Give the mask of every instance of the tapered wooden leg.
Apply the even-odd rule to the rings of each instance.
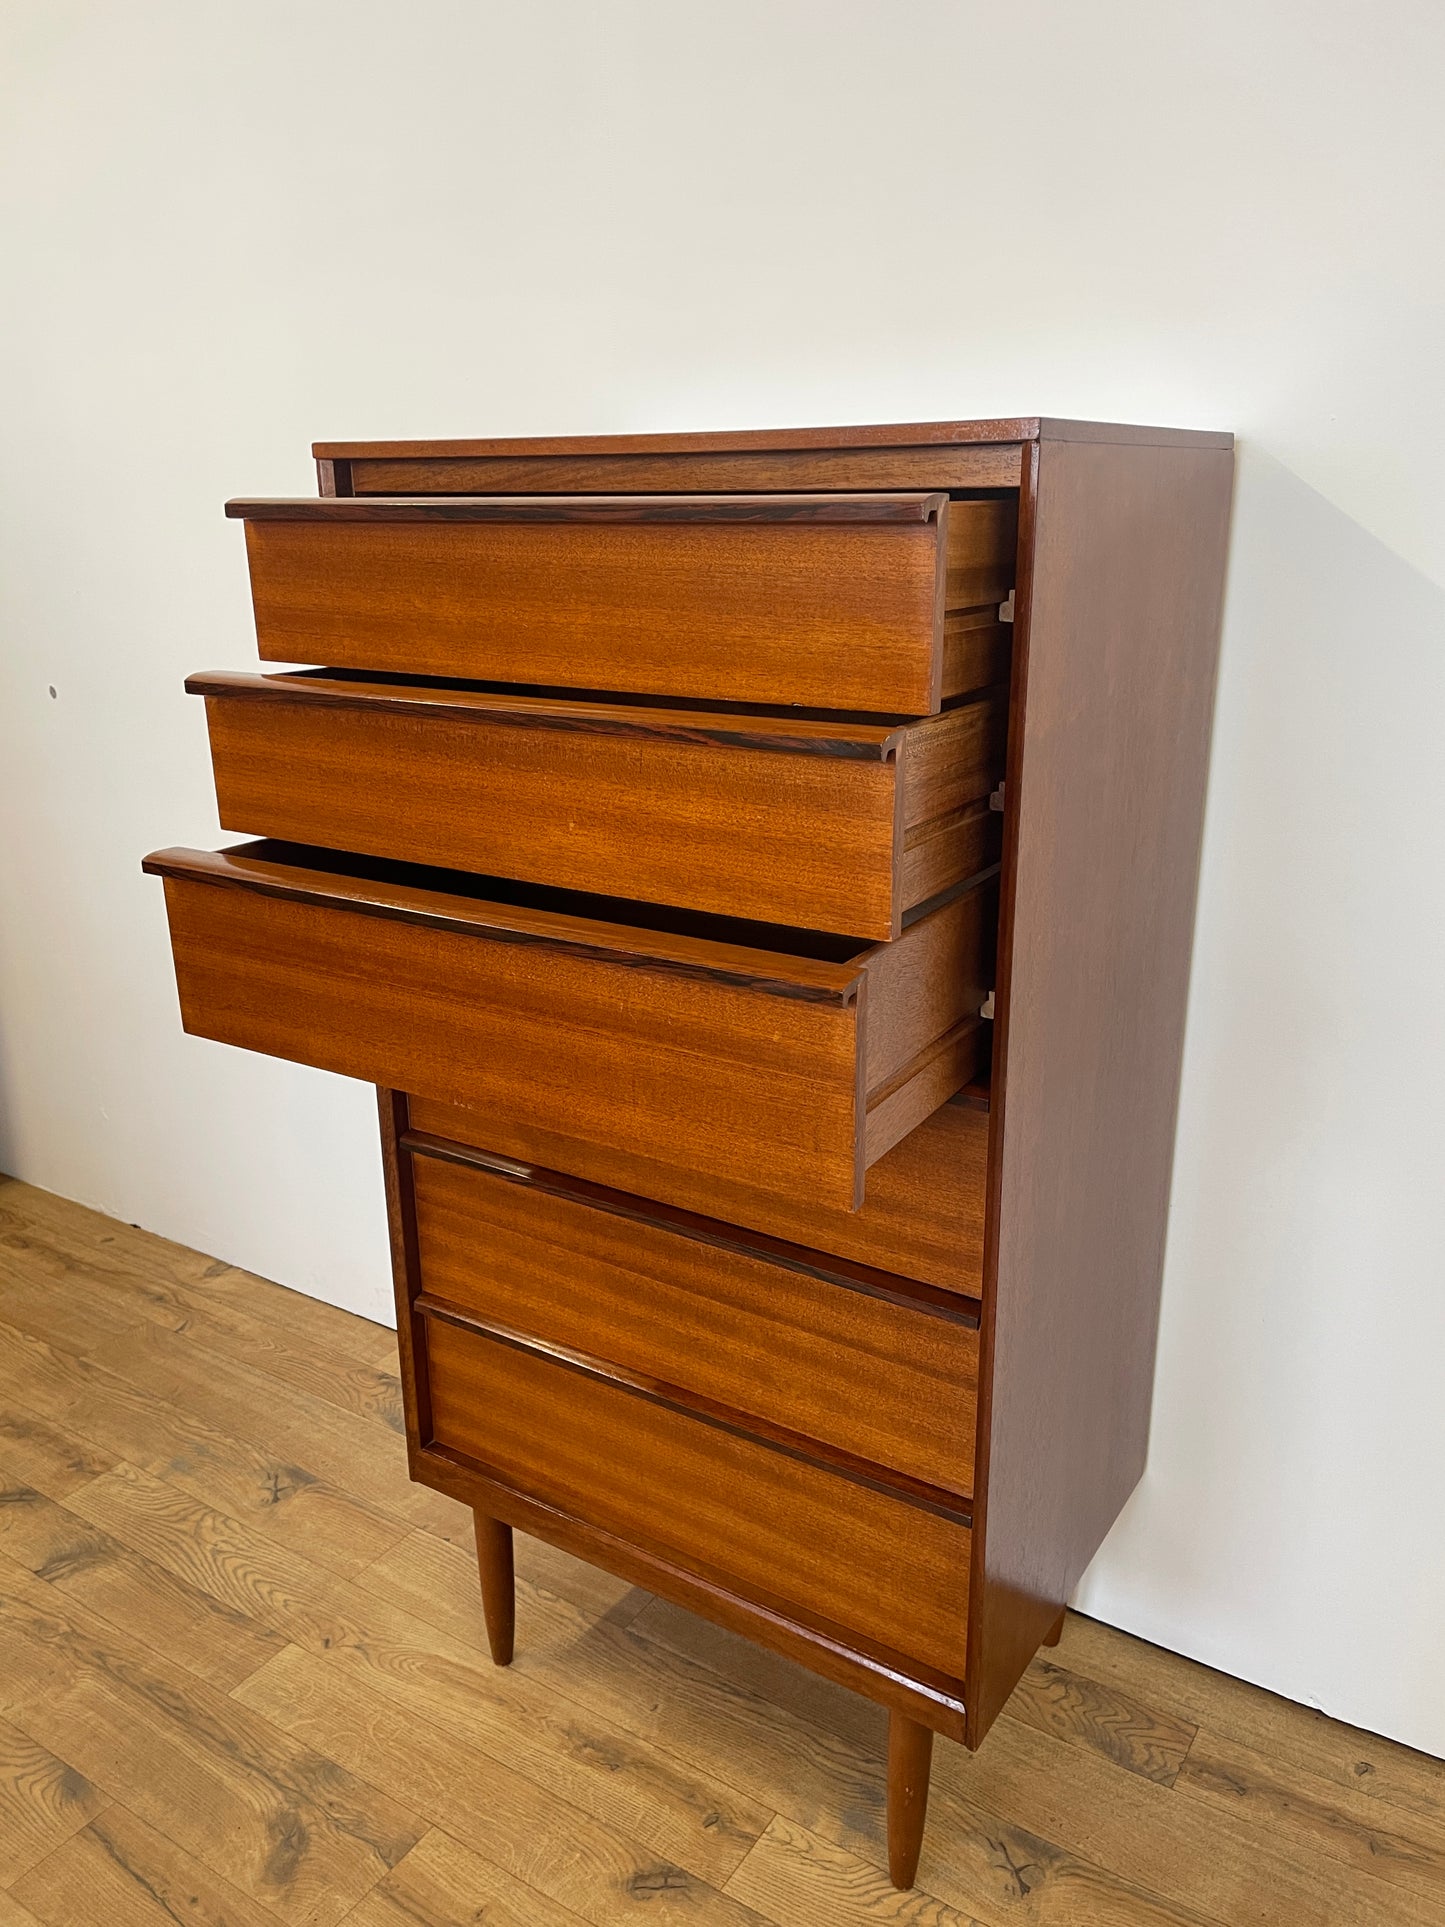
[[[1041,1644],[1046,1647],[1055,1647],[1059,1644],[1065,1624],[1066,1611],[1061,1611],[1057,1620],[1049,1632],[1045,1636]]]
[[[475,1517],[477,1551],[484,1612],[491,1655],[497,1666],[510,1665],[514,1650],[515,1594],[512,1527],[477,1510]]]
[[[906,1889],[913,1887],[919,1860],[927,1808],[933,1735],[932,1729],[893,1709],[890,1713],[887,1792],[887,1820],[889,1875],[895,1888]]]

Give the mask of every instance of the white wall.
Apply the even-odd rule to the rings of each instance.
[[[186,671],[252,660],[240,532],[219,516],[226,494],[309,492],[312,437],[614,430],[1047,412],[1234,428],[1244,437],[1150,1473],[1080,1594],[1086,1609],[1351,1719],[1445,1754],[1445,1673],[1437,1634],[1445,1574],[1445,1234],[1442,1230],[1445,640],[1441,304],[1442,20],[1435,0],[1177,7],[1125,0],[1080,7],[839,0],[553,0],[552,5],[11,0],[0,23],[4,422],[0,437],[0,795],[0,1163],[30,1179],[338,1302],[385,1317],[388,1286],[370,1092],[181,1036],[158,887],[137,871],[145,849],[217,837],[200,708],[179,691]]]

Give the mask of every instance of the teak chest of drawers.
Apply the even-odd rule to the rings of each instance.
[[[890,1709],[888,1855],[898,1885],[917,1869],[933,1731],[979,1745],[1144,1467],[1232,473],[1231,437],[1029,419],[830,431],[318,446],[319,498],[231,503],[245,527],[261,656],[317,669],[201,674],[222,825],[259,839],[218,852],[159,852],[184,1026],[196,1034],[362,1078],[379,1087],[411,1471],[473,1507],[492,1655],[512,1656],[511,1529],[547,1538],[880,1700]]]

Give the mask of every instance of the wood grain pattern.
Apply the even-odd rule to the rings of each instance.
[[[896,941],[838,961],[835,942],[794,932],[791,950],[756,951],[667,929],[614,925],[529,901],[453,894],[468,883],[442,872],[443,888],[426,888],[381,866],[367,877],[337,869],[338,858],[262,844],[219,855],[174,851],[147,858],[147,869],[164,876],[183,1021],[193,1033],[431,1097],[524,1112],[544,1129],[569,1130],[633,1156],[681,1156],[701,1170],[764,1189],[803,1190],[847,1210],[861,1203],[865,1165],[889,1147],[868,1132],[868,1104],[898,1080],[924,1073],[935,1106],[972,1076],[973,1052],[954,1053],[941,1086],[928,1059],[933,1045],[976,1017],[990,975],[995,892],[983,885],[923,916]]]
[[[190,1927],[269,1927],[278,1917],[174,1843],[163,1832],[142,1822],[120,1802],[115,1802],[17,1884],[14,1893],[43,1923],[89,1920],[110,1927],[164,1927],[183,1920]],[[0,1908],[0,1927],[8,1919]]]
[[[877,938],[899,935],[905,913],[986,867],[997,855],[997,822],[986,799],[1002,776],[1006,704],[998,695],[907,726],[628,705],[311,677],[212,675],[190,677],[186,688],[205,697],[220,820],[226,829],[364,854],[694,908],[709,913]]]
[[[108,1346],[105,1357],[114,1372],[123,1366],[128,1381],[147,1387],[154,1403],[167,1402],[178,1412],[225,1411],[229,1441],[256,1448],[284,1441],[292,1467],[309,1469],[319,1484],[337,1482],[348,1493],[361,1490],[368,1497],[371,1521],[384,1522],[390,1535],[450,1512],[428,1493],[414,1487],[398,1467],[352,1471],[358,1443],[369,1436],[370,1422],[292,1388],[275,1389],[277,1381],[233,1358],[217,1390],[208,1385],[221,1361],[205,1345],[180,1343],[175,1336],[151,1330]],[[358,1531],[357,1554],[382,1535]],[[261,1495],[244,1510],[254,1512]]]
[[[1199,1728],[1192,1721],[1163,1713],[1133,1693],[1070,1670],[1068,1654],[1061,1663],[1040,1655],[1030,1666],[1007,1703],[1010,1717],[1035,1728],[1087,1747],[1122,1769],[1167,1786],[1174,1784],[1194,1744]]]
[[[677,1383],[584,1350],[578,1345],[545,1340],[479,1316],[423,1291],[414,1300],[427,1325],[444,1324],[473,1338],[514,1350],[542,1365],[560,1368],[607,1390],[639,1398],[678,1416],[752,1444],[762,1444],[802,1464],[891,1498],[896,1497],[967,1526],[971,1513],[965,1496],[870,1460],[820,1439],[711,1398],[688,1383]],[[450,1448],[438,1447],[444,1470],[438,1489],[451,1492],[463,1457]],[[423,1453],[423,1463],[429,1475],[437,1453]]]
[[[824,450],[764,450],[703,454],[686,453],[367,458],[347,463],[354,491],[359,495],[569,493],[587,489],[607,493],[662,491],[701,492],[729,489],[747,492],[828,488],[855,491],[1017,488],[1023,454],[1018,443]]]
[[[728,526],[931,524],[948,508],[943,493],[910,491],[883,493],[808,493],[781,495],[700,494],[456,497],[452,496],[234,498],[225,505],[226,517],[247,522],[391,525],[409,523],[528,525],[601,525],[612,528],[642,524]],[[999,514],[994,504],[988,521]]]
[[[368,1927],[470,1927],[479,1908],[506,1927],[560,1927],[572,1919],[713,1918],[734,1927],[845,1927],[868,1921],[1132,1927],[1433,1927],[1445,1905],[1445,1765],[1071,1613],[1058,1654],[1033,1665],[978,1756],[939,1743],[918,1891],[896,1894],[885,1874],[884,1720],[877,1706],[758,1647],[527,1538],[517,1540],[519,1658],[505,1673],[490,1667],[471,1542],[420,1527],[347,1582],[276,1536],[286,1505],[256,1508],[246,1529],[181,1495],[173,1479],[193,1477],[179,1445],[166,1479],[106,1478],[114,1463],[85,1427],[111,1432],[117,1390],[101,1390],[75,1360],[69,1396],[43,1376],[34,1393],[71,1417],[21,1420],[6,1380],[0,1383],[0,1440],[61,1491],[77,1539],[102,1527],[145,1573],[203,1581],[252,1616],[257,1652],[283,1632],[307,1644],[284,1647],[228,1701],[252,1731],[331,1763],[330,1776],[416,1813],[427,1831],[359,1897],[348,1918]],[[170,1657],[163,1611],[148,1636],[139,1610],[126,1649],[168,1686],[170,1730],[196,1749],[187,1766],[201,1787],[166,1807],[165,1752],[139,1748],[126,1790],[0,1893],[0,1927],[257,1926],[295,1916],[289,1901],[255,1896],[213,1866],[238,1828],[206,1765],[209,1700]],[[66,1329],[92,1293],[130,1298],[194,1291],[216,1437],[229,1411],[226,1346],[243,1366],[260,1357],[249,1328],[274,1322],[289,1293],[64,1201],[12,1182],[0,1189],[12,1266],[0,1274],[0,1319],[25,1279]],[[80,1780],[99,1784],[67,1750],[88,1729],[48,1714],[45,1647],[9,1646],[0,1685],[6,1724]],[[364,1355],[361,1320],[297,1299],[325,1356]],[[351,1457],[367,1489],[403,1452],[395,1430],[373,1411]],[[27,1578],[57,1651],[55,1679],[75,1663],[64,1591]],[[172,1423],[158,1397],[130,1383],[133,1407]],[[209,1296],[234,1324],[228,1333],[200,1323]],[[296,1865],[323,1867],[330,1849],[310,1841]],[[121,1628],[95,1646],[119,1655]],[[370,1327],[372,1357],[392,1335]]]
[[[951,501],[940,493],[795,497],[343,497],[230,505],[244,519],[261,657],[395,673],[908,715],[934,712],[942,699],[944,613],[1003,601],[1014,581],[1014,508],[1008,495]]]
[[[434,1446],[419,1457],[420,1477],[466,1506],[479,1507],[559,1552],[569,1553],[634,1588],[654,1592],[839,1685],[920,1718],[938,1732],[962,1739],[965,1712],[959,1679],[900,1655],[897,1649],[844,1630],[761,1590],[742,1597],[734,1583],[579,1519],[563,1509],[523,1494],[513,1485],[448,1449]]]
[[[279,1646],[246,1614],[235,1612],[180,1577],[156,1568],[96,1524],[78,1518],[75,1511],[7,1480],[0,1489],[0,1553],[58,1590],[63,1595],[133,1637],[161,1643],[172,1661],[226,1691],[275,1654]]]
[[[895,1888],[910,1889],[915,1883],[927,1811],[933,1736],[932,1729],[895,1711],[889,1715],[887,1821],[889,1874]]]
[[[648,1401],[433,1319],[426,1329],[435,1441],[468,1456],[514,1487],[627,1539],[856,1632],[945,1672],[962,1670],[966,1610],[967,1528]]]
[[[124,1373],[0,1320],[0,1405],[7,1430],[23,1429],[27,1437],[69,1435],[118,1459],[163,1471],[172,1482],[239,1518],[263,1518],[271,1535],[299,1545],[341,1571],[362,1568],[404,1537],[410,1522],[335,1486],[308,1461],[314,1454],[276,1447],[277,1428],[252,1428],[269,1442],[260,1445],[151,1387],[139,1389],[140,1361],[134,1353]],[[213,1392],[204,1402],[211,1413],[232,1403],[225,1395],[233,1374],[210,1364],[196,1375]]]
[[[932,1306],[912,1309],[668,1227],[647,1223],[434,1157],[412,1159],[422,1289],[493,1323],[583,1351],[693,1390],[744,1415],[751,1414],[967,1496],[971,1489],[977,1358],[977,1331]]]
[[[1067,1658],[1075,1676],[1156,1708],[1171,1708],[1180,1723],[1206,1726],[1297,1773],[1322,1790],[1328,1787],[1366,1794],[1393,1827],[1438,1817],[1445,1788],[1445,1763],[1332,1720],[1317,1711],[1259,1691],[1247,1683],[1197,1665],[1182,1656],[1129,1637],[1075,1614],[1070,1614]]]
[[[618,1217],[630,1223],[676,1235],[721,1251],[763,1261],[775,1268],[874,1297],[910,1310],[922,1309],[949,1316],[976,1330],[979,1320],[978,1299],[758,1232],[648,1198],[631,1195],[566,1174],[480,1150],[465,1143],[409,1128],[406,1118],[409,1101],[392,1092],[398,1118],[397,1141],[410,1154],[439,1159],[528,1187],[545,1195]]]
[[[142,1230],[0,1176],[0,1273],[13,1287],[42,1286],[52,1309],[73,1294],[90,1309],[101,1300],[170,1331],[187,1330],[207,1345],[222,1345],[253,1364],[263,1358],[278,1377],[305,1378],[308,1389],[328,1388],[345,1403],[353,1402],[353,1372],[383,1370],[394,1390],[394,1350],[370,1320],[354,1315],[337,1317],[334,1308]],[[356,1402],[369,1411],[382,1412],[386,1402],[375,1378],[355,1389]],[[77,1477],[87,1470],[84,1461],[74,1468]],[[12,1201],[24,1195],[23,1211]]]
[[[284,1637],[283,1650],[234,1690],[235,1699],[250,1706],[256,1680],[285,1678],[299,1654],[321,1661],[348,1685],[364,1689],[418,1722],[424,1747],[429,1735],[455,1734],[493,1763],[497,1785],[538,1791],[704,1879],[726,1879],[766,1818],[711,1773],[638,1758],[636,1779],[621,1770],[633,1759],[628,1730],[539,1690],[520,1668],[498,1670],[489,1655],[473,1548],[432,1539],[433,1546],[453,1551],[467,1571],[470,1613],[461,1636],[417,1611],[415,1590],[400,1601],[381,1589],[339,1582],[294,1553],[276,1551],[263,1537],[177,1497],[163,1484],[124,1472],[87,1497],[87,1512],[168,1567],[188,1572],[221,1600],[247,1606],[259,1624]],[[550,1623],[573,1625],[580,1604],[590,1616],[604,1609],[605,1594],[570,1562],[532,1558],[524,1547],[522,1601],[531,1623],[529,1650]]]
[[[508,1874],[490,1860],[464,1846],[436,1827],[348,1915],[348,1927],[483,1927],[574,1927],[583,1917],[549,1899],[522,1879]]]
[[[515,1615],[515,1582],[512,1528],[482,1512],[475,1516],[479,1579],[491,1657],[497,1666],[509,1666],[514,1654]]]
[[[983,1522],[976,1544],[971,1740],[981,1739],[1111,1525],[1144,1466],[1194,911],[1232,473],[1229,450],[1043,441],[1024,506],[1024,539],[1031,555],[1018,598],[992,1117],[997,1279],[986,1282],[979,1459]]]
[[[381,1356],[373,1326],[359,1318],[340,1328],[317,1318],[314,1300],[250,1279],[248,1293],[268,1298],[265,1308],[236,1300],[236,1276],[225,1264],[196,1262],[193,1255],[127,1227],[104,1230],[105,1248],[98,1252],[74,1229],[74,1208],[57,1201],[53,1208],[35,1207],[18,1224],[5,1204],[6,1188],[0,1181],[0,1275],[10,1278],[9,1306],[36,1333],[56,1329],[55,1287],[64,1283],[75,1304],[75,1319],[66,1318],[67,1338],[88,1352],[106,1329],[131,1333],[153,1325],[166,1332],[188,1331],[201,1343],[266,1367],[298,1390],[319,1396],[344,1410],[375,1416],[399,1428],[401,1411],[394,1347]],[[32,1475],[20,1473],[53,1497],[109,1468],[109,1461],[60,1436],[50,1453],[45,1430],[9,1432],[0,1424],[0,1461],[9,1465],[33,1442]]]
[[[24,1726],[42,1724],[58,1756],[247,1895],[297,1926],[330,1927],[419,1837],[424,1828],[404,1807],[327,1763],[236,1703],[68,1602],[41,1581],[7,1564],[0,1571],[0,1664],[13,1719]]]
[[[622,1829],[548,1792],[525,1775],[502,1766],[470,1740],[448,1729],[430,1729],[407,1705],[391,1701],[371,1686],[342,1678],[321,1658],[293,1650],[243,1688],[246,1703],[303,1743],[327,1753],[377,1785],[406,1788],[446,1833],[506,1875],[509,1888],[533,1886],[552,1904],[569,1909],[596,1927],[617,1927],[646,1918],[698,1922],[700,1927],[754,1927],[747,1914],[716,1887]]]
[[[384,441],[319,441],[313,444],[313,456],[336,459],[381,458],[408,459],[475,456],[577,456],[640,453],[724,453],[745,450],[851,451],[884,447],[948,447],[1032,441],[1042,436],[1063,441],[1082,439],[1160,445],[1230,448],[1233,438],[1226,432],[1074,421],[1061,418],[1026,416],[899,424],[853,424],[845,426],[715,430],[609,435]]]
[[[1013,628],[1012,623],[999,620],[995,608],[953,611],[945,616],[943,635],[942,688],[945,700],[978,690],[1004,687],[1009,682]]]
[[[1091,1728],[1049,1734],[1016,1719],[1008,1708],[977,1757],[947,1746],[935,1750],[929,1829],[919,1874],[925,1891],[971,1920],[1152,1923],[1310,1922],[1315,1927],[1425,1921],[1424,1903],[1383,1872],[1383,1856],[1371,1876],[1343,1864],[1355,1841],[1330,1858],[1320,1852],[1305,1814],[1297,1831],[1279,1814],[1252,1824],[1243,1808],[1203,1807],[1177,1789],[1128,1771],[1095,1743]],[[652,1675],[655,1697],[667,1681],[667,1716],[649,1729],[683,1753],[699,1743],[699,1728],[726,1733],[740,1779],[761,1797],[770,1788],[781,1813],[862,1862],[852,1869],[872,1905],[882,1879],[865,1886],[867,1869],[878,1865],[876,1828],[882,1815],[881,1722],[876,1708],[748,1649],[745,1643],[656,1601],[617,1640],[598,1633],[591,1649],[613,1661],[604,1680],[588,1677],[587,1696],[601,1705]],[[1266,1719],[1280,1737],[1307,1721],[1342,1749],[1365,1736],[1071,1614],[1065,1648],[1087,1635],[1091,1658],[1112,1659],[1134,1692],[1153,1668],[1169,1666],[1184,1693],[1216,1700],[1216,1690]],[[767,1883],[747,1881],[753,1855],[731,1887],[751,1899],[768,1890],[785,1918],[802,1917],[814,1891],[805,1863],[770,1857]],[[757,1746],[748,1745],[757,1701],[769,1704],[776,1726]],[[1155,1716],[1182,1711],[1179,1700],[1152,1697]],[[1394,1747],[1390,1760],[1404,1766],[1420,1757]],[[1431,1761],[1438,1786],[1445,1790],[1445,1763]],[[1131,1676],[1125,1650],[1140,1657],[1140,1675]],[[785,1736],[783,1765],[770,1751]],[[839,1787],[839,1761],[853,1761]]]
[[[58,1846],[85,1827],[108,1803],[107,1798],[90,1782],[27,1733],[0,1716],[0,1888],[11,1888],[28,1870],[51,1855]]]
[[[562,1133],[540,1130],[524,1115],[438,1102],[415,1096],[408,1102],[412,1129],[534,1167],[543,1167],[765,1235],[792,1245],[976,1298],[981,1289],[988,1113],[955,1101],[942,1107],[869,1169],[864,1205],[856,1212],[833,1208],[807,1195],[786,1196],[700,1175],[676,1165],[615,1152]]]

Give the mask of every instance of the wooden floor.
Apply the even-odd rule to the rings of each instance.
[[[580,1921],[843,1927],[852,1922],[1077,1927],[1154,1923],[1439,1927],[1445,1920],[1445,1765],[1336,1723],[1074,1615],[1056,1652],[1036,1663],[977,1757],[940,1741],[918,1892],[894,1894],[883,1868],[882,1715],[867,1703],[535,1542],[519,1540],[518,1659],[504,1672],[487,1660],[467,1513],[407,1481],[390,1332],[20,1184],[0,1179],[0,1927],[222,1927],[348,1922],[354,1927],[557,1927]]]

